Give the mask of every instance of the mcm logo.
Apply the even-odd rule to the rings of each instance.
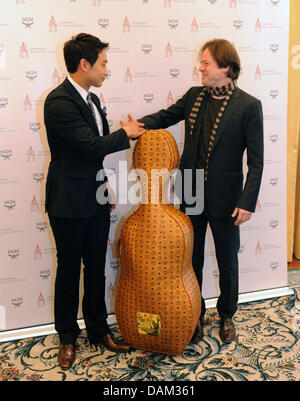
[[[23,298],[21,297],[15,297],[17,298],[13,298],[11,299],[12,305],[16,308],[22,307],[21,306],[23,302]]]
[[[40,293],[37,300],[37,306],[38,308],[46,306],[45,305],[46,300],[42,293],[41,291]]]
[[[57,32],[57,24],[54,18],[54,16],[51,16],[49,23],[49,32]]]
[[[154,95],[150,93],[146,94],[144,94],[144,101],[147,103],[151,103],[153,101],[154,97]]]
[[[270,49],[272,53],[273,55],[273,53],[277,53],[279,49],[279,44],[270,44]]]
[[[47,228],[47,223],[45,222],[37,222],[36,225],[36,229],[40,232],[45,232]]]
[[[169,70],[169,73],[172,78],[178,78],[179,74],[180,74],[180,70],[177,68],[173,68]]]
[[[237,20],[233,20],[233,25],[236,30],[237,28],[237,30],[242,28],[243,24],[243,20],[239,19],[235,19]]]
[[[279,262],[277,261],[273,261],[275,262],[271,262],[270,265],[271,270],[276,270],[279,266]]]
[[[37,77],[38,76],[37,71],[26,71],[25,75],[26,77],[29,81],[30,82],[34,81],[32,82],[34,82]]]
[[[262,251],[262,247],[260,242],[258,240],[257,243],[255,247],[255,255],[261,255]]]
[[[8,250],[8,255],[11,260],[15,260],[19,257],[20,253],[19,249],[11,249],[13,250]]]
[[[37,199],[36,200],[35,196],[33,196],[33,199],[32,199],[30,208],[31,212],[38,211],[39,211],[39,205]]]
[[[106,114],[106,102],[104,97],[102,93],[102,91],[98,96],[98,97],[100,101],[101,107]]]
[[[109,19],[107,18],[98,18],[98,24],[101,28],[102,29],[107,29],[107,28],[109,24]]]
[[[36,161],[36,158],[35,153],[31,146],[30,146],[27,152],[27,160],[28,162],[32,161]]]
[[[236,8],[237,6],[237,0],[229,0],[229,7],[232,8]]]
[[[276,177],[271,177],[269,183],[270,181],[271,186],[274,187],[276,186],[278,182],[278,178]]]
[[[60,79],[60,76],[56,68],[55,68],[53,73],[52,76],[52,83],[55,84],[59,83]]]
[[[275,89],[271,89],[269,93],[271,97],[274,101],[275,98],[276,100],[279,93],[279,91]]]
[[[199,75],[199,71],[197,67],[196,66],[193,68],[192,77],[192,81],[198,81],[200,76]]]
[[[150,44],[146,44],[142,45],[142,50],[144,53],[145,54],[150,54],[150,53],[152,50],[152,45]]]
[[[8,211],[13,210],[15,209],[16,205],[16,201],[14,200],[6,200],[5,202],[4,200],[4,205],[7,209]]]
[[[35,123],[29,123],[29,129],[34,133],[38,133],[38,132],[41,127],[41,123],[37,122],[33,122]]]
[[[171,106],[174,102],[174,98],[170,90],[167,97],[167,107]]]
[[[262,205],[260,201],[258,199],[257,201],[255,211],[256,212],[261,212],[262,208]]]
[[[8,99],[7,97],[3,97],[1,98],[0,99],[0,109],[2,108],[6,108],[6,107],[8,104]]]
[[[199,26],[195,17],[194,17],[191,24],[191,32],[194,33],[199,31]]]
[[[172,5],[172,0],[164,0],[164,7],[166,8],[167,7],[171,7]]]
[[[10,149],[2,149],[4,150],[0,150],[0,156],[1,156],[3,160],[9,160],[11,158],[12,154],[12,150]]]
[[[168,26],[172,29],[176,29],[178,27],[179,23],[178,19],[168,19]]]
[[[20,56],[21,60],[23,58],[28,58],[28,50],[24,42],[23,41],[19,51]]]
[[[273,144],[277,142],[278,140],[278,135],[276,134],[271,134],[269,137],[271,144]]]
[[[42,252],[38,244],[37,244],[35,249],[34,250],[34,260],[40,260],[42,257]]]
[[[270,0],[270,1],[273,6],[277,6],[280,2],[280,0]]]
[[[40,276],[42,279],[43,280],[49,279],[49,278],[51,274],[50,270],[49,269],[45,269],[40,271]]]
[[[114,295],[115,289],[114,285],[110,282],[108,289],[108,295],[111,299]]]
[[[34,21],[33,17],[22,17],[22,23],[25,27],[26,28],[31,28],[32,24],[33,26]]]
[[[127,67],[124,78],[124,82],[129,83],[127,82],[132,82],[132,77],[133,77],[129,67]]]
[[[23,103],[23,110],[26,111],[31,111],[32,109],[32,102],[28,95],[29,94],[27,94]]]
[[[165,57],[167,58],[172,57],[173,53],[172,47],[170,43],[171,42],[168,42],[166,47],[165,50]]]
[[[274,219],[275,220],[271,220],[269,224],[270,225],[271,229],[276,229],[279,223],[278,220]]]
[[[127,17],[128,16],[126,16],[123,22],[122,28],[123,26],[123,32],[130,32],[131,30],[131,25]]]
[[[257,20],[256,19],[254,30],[256,33],[260,33],[262,29],[261,23],[258,17]]]
[[[255,76],[255,80],[260,80],[262,76],[260,67],[261,66],[257,65],[254,75]]]
[[[44,174],[42,173],[34,173],[33,176],[33,180],[37,183],[41,183],[44,179]]]

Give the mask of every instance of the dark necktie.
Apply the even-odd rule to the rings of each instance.
[[[89,91],[87,97],[87,102],[91,111],[92,114],[97,125],[97,122],[94,109],[92,99],[91,94]]]

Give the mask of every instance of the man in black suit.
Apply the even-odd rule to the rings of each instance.
[[[238,253],[240,245],[239,225],[250,219],[255,209],[260,186],[263,167],[263,118],[261,102],[237,87],[236,83],[240,70],[240,59],[234,47],[228,40],[218,39],[205,43],[200,52],[201,62],[199,69],[202,74],[203,86],[190,88],[177,102],[167,109],[137,120],[144,123],[146,129],[167,128],[185,119],[185,140],[179,168],[185,187],[184,170],[191,169],[193,173],[193,197],[196,192],[195,187],[199,183],[195,178],[197,169],[204,170],[204,208],[202,213],[193,214],[193,210],[180,193],[181,209],[190,215],[194,230],[193,266],[201,289],[205,239],[207,224],[211,227],[214,240],[219,271],[220,296],[216,305],[221,318],[220,337],[225,343],[229,343],[237,336],[232,318],[236,311],[238,299]],[[193,340],[202,340],[205,309],[205,303],[202,297],[202,310],[200,319]],[[248,170],[246,180],[243,187],[243,154],[246,149]]]
[[[44,109],[44,117],[51,157],[46,184],[46,207],[57,247],[57,269],[55,285],[55,326],[60,338],[58,357],[59,364],[64,369],[68,369],[74,361],[76,340],[80,331],[77,322],[81,259],[84,264],[84,293],[82,309],[89,341],[93,344],[102,344],[112,351],[119,352],[127,351],[130,347],[113,337],[106,322],[107,314],[105,303],[105,261],[110,221],[110,206],[105,197],[96,201],[96,192],[100,185],[106,185],[107,178],[104,176],[100,182],[95,181],[98,170],[103,170],[103,160],[106,155],[130,148],[129,139],[138,137],[143,131],[141,123],[137,123],[130,114],[128,123],[121,122],[122,128],[110,134],[106,116],[96,95],[89,92],[90,86],[100,87],[108,74],[106,49],[108,45],[92,35],[81,33],[64,44],[64,56],[69,76],[47,96]]]

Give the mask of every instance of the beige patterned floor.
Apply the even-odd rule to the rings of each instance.
[[[294,294],[290,296],[258,301],[240,305],[234,319],[237,330],[237,339],[229,345],[224,345],[219,339],[219,317],[215,309],[209,309],[206,316],[205,333],[204,340],[198,344],[189,344],[181,356],[170,356],[138,350],[133,350],[124,354],[118,354],[102,349],[97,351],[91,350],[87,342],[85,330],[78,339],[78,348],[75,362],[72,368],[67,371],[62,371],[57,364],[58,338],[54,335],[27,339],[0,344],[0,381],[10,380],[15,381],[76,381],[80,380],[99,381],[133,381],[152,380],[171,381],[175,380],[198,381],[300,381],[300,288],[293,288]],[[118,336],[117,327],[112,325],[112,331]]]

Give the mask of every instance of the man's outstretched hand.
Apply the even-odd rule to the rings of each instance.
[[[120,121],[121,127],[125,130],[127,135],[129,139],[137,138],[145,131],[143,127],[145,125],[142,123],[137,122],[131,114],[128,114],[128,122]]]

